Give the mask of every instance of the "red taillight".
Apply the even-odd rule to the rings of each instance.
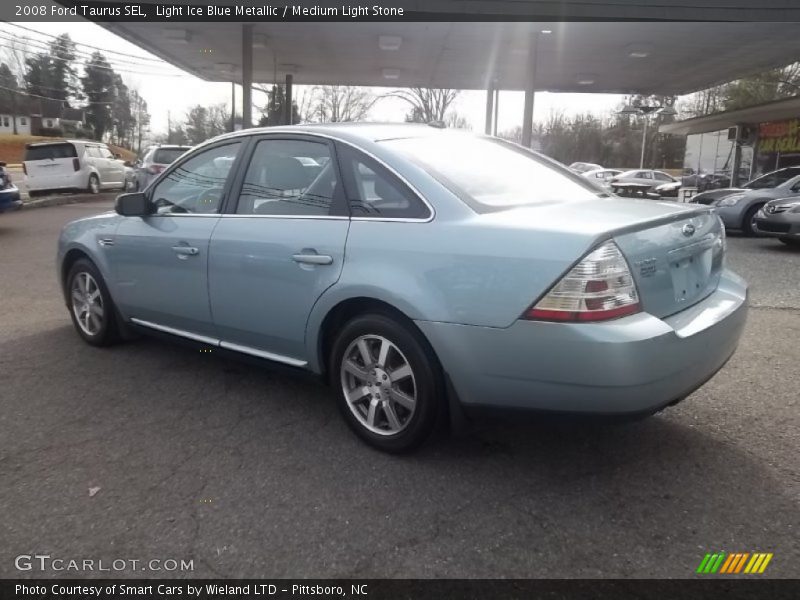
[[[81,165],[80,167],[80,162],[79,158],[75,157],[77,158],[73,158],[73,167],[75,172],[80,171]]]
[[[148,173],[154,175],[160,174],[165,168],[164,166],[160,165],[151,165],[148,169]]]
[[[616,245],[613,241],[607,241],[590,253],[572,269],[538,302],[524,313],[523,318],[531,320],[539,320],[565,322],[590,322],[610,320],[637,313],[641,311],[637,290],[626,261]]]

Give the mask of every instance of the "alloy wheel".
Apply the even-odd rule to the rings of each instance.
[[[374,433],[387,436],[399,433],[409,425],[417,407],[417,389],[415,377],[409,361],[396,345],[384,337],[377,335],[362,335],[353,340],[344,352],[340,369],[341,385],[348,407],[363,427]]]
[[[102,293],[95,279],[87,272],[81,271],[74,277],[71,290],[72,309],[79,327],[87,336],[97,336],[101,331],[103,326],[105,314]]]

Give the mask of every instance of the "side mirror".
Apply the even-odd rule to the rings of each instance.
[[[146,195],[142,192],[122,194],[117,197],[115,203],[115,211],[122,216],[146,216],[152,214],[153,208]]]

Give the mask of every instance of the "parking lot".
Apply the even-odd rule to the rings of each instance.
[[[19,572],[14,565],[16,555],[38,553],[66,559],[193,560],[195,577],[607,577],[676,578],[692,576],[706,552],[774,552],[765,577],[800,578],[800,252],[768,239],[729,238],[729,265],[751,283],[749,323],[737,354],[713,380],[678,406],[648,420],[624,424],[538,420],[487,425],[466,436],[439,439],[408,458],[388,456],[369,449],[350,434],[324,387],[313,381],[233,361],[147,338],[110,349],[89,348],[74,332],[58,288],[54,268],[56,237],[65,221],[110,209],[108,200],[16,212],[0,216],[0,398],[0,577],[64,575],[56,572]],[[113,575],[180,576],[187,573],[125,571]]]

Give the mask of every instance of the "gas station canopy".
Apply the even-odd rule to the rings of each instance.
[[[800,40],[796,23],[674,22],[433,22],[272,22],[249,22],[252,27],[252,82],[281,82],[288,73],[296,84],[331,84],[373,86],[521,90],[532,88],[536,91],[680,95],[800,60]],[[208,81],[243,81],[243,24],[239,22],[147,22],[102,23],[106,28],[180,68]]]

